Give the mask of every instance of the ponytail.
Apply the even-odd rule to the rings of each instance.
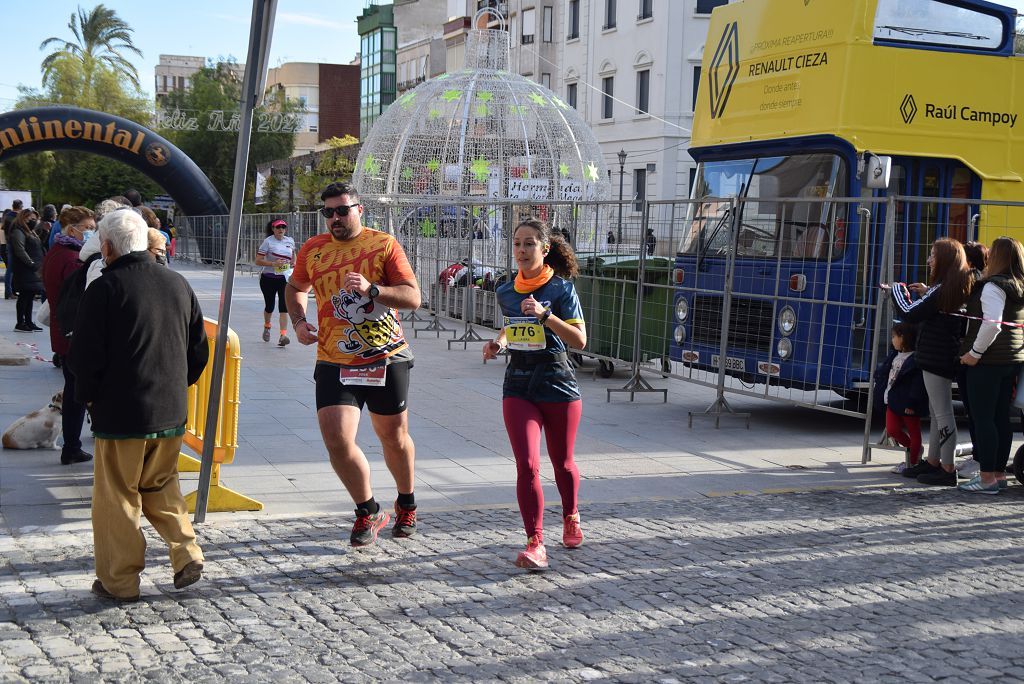
[[[548,251],[544,258],[544,263],[552,268],[559,277],[566,279],[571,279],[577,277],[579,270],[575,252],[560,233],[554,233],[546,222],[536,218],[530,218],[522,221],[516,227],[517,231],[519,227],[526,226],[538,231],[540,243],[548,246]]]

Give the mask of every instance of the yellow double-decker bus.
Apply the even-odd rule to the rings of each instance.
[[[981,0],[744,0],[716,8],[711,17],[694,117],[691,153],[698,165],[691,198],[703,201],[690,216],[676,255],[677,289],[672,359],[713,369],[724,362],[729,374],[794,387],[827,387],[841,392],[861,386],[868,379],[873,321],[863,313],[876,301],[882,231],[887,219],[899,235],[894,252],[886,257],[906,280],[922,281],[929,245],[937,236],[976,237],[987,243],[1013,226],[1024,227],[1024,209],[985,202],[1024,201],[1024,60],[1014,55],[1015,10]],[[725,263],[732,278],[727,360],[719,359],[722,322]],[[895,195],[922,199],[886,205],[884,198]],[[895,216],[885,216],[885,206],[896,206]]]

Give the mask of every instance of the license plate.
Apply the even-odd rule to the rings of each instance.
[[[725,366],[726,370],[742,372],[746,372],[746,366],[745,359],[734,357],[726,357]],[[711,355],[711,365],[714,367],[720,367],[720,355]]]

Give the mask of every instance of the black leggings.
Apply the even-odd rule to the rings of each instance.
[[[287,282],[285,278],[266,275],[261,275],[260,280],[260,288],[263,294],[265,302],[265,313],[272,313],[274,310],[274,301],[276,296],[278,302],[278,311],[281,313],[287,313],[287,309],[285,299],[285,289]]]
[[[43,292],[41,287],[28,286],[30,287],[19,287],[16,305],[17,323],[21,325],[34,325],[32,318],[33,302],[35,297]]]

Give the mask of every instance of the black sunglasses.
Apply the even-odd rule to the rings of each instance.
[[[351,209],[360,206],[359,202],[351,205],[341,205],[337,207],[324,207],[320,209],[320,213],[325,217],[329,219],[337,214],[340,218],[348,215]]]

